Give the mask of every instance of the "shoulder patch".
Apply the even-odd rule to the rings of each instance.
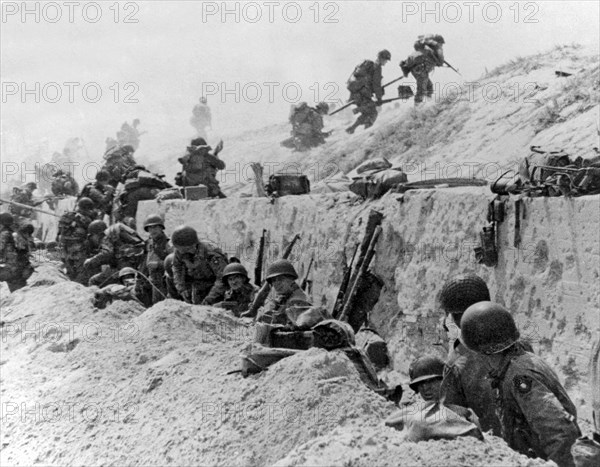
[[[522,375],[518,375],[513,378],[513,385],[516,391],[521,394],[526,394],[530,392],[532,387],[532,379],[528,376]]]

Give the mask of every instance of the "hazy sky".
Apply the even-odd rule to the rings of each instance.
[[[438,33],[446,37],[445,58],[462,72],[462,78],[447,69],[437,69],[433,81],[463,81],[476,79],[485,71],[516,57],[547,50],[558,44],[580,43],[594,47],[599,46],[599,2],[402,2],[398,1],[286,2],[240,2],[158,1],[112,2],[27,2],[28,14],[23,16],[22,2],[2,2],[1,44],[3,160],[13,160],[44,140],[50,150],[60,150],[68,137],[83,137],[91,153],[101,155],[107,135],[112,137],[123,121],[141,118],[141,129],[148,130],[139,152],[151,154],[169,139],[177,140],[195,133],[189,123],[191,110],[204,88],[211,93],[208,97],[213,113],[215,135],[232,133],[286,120],[289,107],[298,97],[312,104],[316,100],[347,100],[345,82],[355,65],[365,58],[373,58],[380,49],[389,48],[393,59],[384,70],[385,81],[401,75],[398,63],[410,53],[417,34]]]

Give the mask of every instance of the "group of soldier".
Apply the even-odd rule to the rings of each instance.
[[[354,123],[345,130],[349,134],[353,134],[358,127],[363,125],[365,129],[370,128],[375,122],[378,116],[378,107],[388,102],[408,97],[406,86],[400,86],[398,90],[398,98],[383,100],[386,85],[382,84],[382,69],[391,59],[391,53],[384,49],[378,53],[375,60],[365,60],[355,67],[347,83],[347,88],[350,93],[349,103],[340,110],[350,105],[355,105],[354,113],[359,115]],[[421,104],[425,98],[430,98],[433,94],[433,84],[429,77],[430,73],[437,67],[441,67],[446,64],[443,51],[444,39],[441,35],[430,34],[419,37],[414,44],[414,51],[404,60],[399,63],[404,79],[410,74],[416,79],[416,92],[414,96],[415,105]],[[319,103],[315,108],[310,107],[304,102],[293,108],[289,120],[292,125],[291,137],[280,144],[284,146],[293,148],[298,151],[304,151],[324,143],[331,132],[323,132],[323,116],[329,112],[328,104],[324,102]],[[388,85],[401,79],[400,78],[388,83]]]

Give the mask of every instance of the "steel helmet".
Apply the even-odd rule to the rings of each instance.
[[[105,222],[101,220],[94,220],[89,224],[88,229],[88,234],[93,235],[102,233],[108,228]]]
[[[148,231],[148,228],[152,226],[161,226],[164,230],[165,228],[164,223],[162,218],[160,215],[156,214],[152,214],[148,216],[144,222],[143,227],[145,231]]]
[[[185,225],[176,228],[173,233],[171,237],[172,244],[176,247],[180,246],[181,247],[192,246],[198,244],[199,242],[198,236],[196,230],[191,227]]]
[[[293,265],[288,261],[283,259],[274,262],[268,267],[266,275],[266,280],[268,281],[278,276],[284,275],[288,276],[293,277],[294,280],[298,279],[298,275]]]
[[[489,290],[484,280],[475,274],[469,273],[455,276],[448,280],[444,285],[440,293],[439,300],[441,308],[448,314],[457,314],[464,313],[467,308],[476,303],[483,301],[490,301],[490,295]]]
[[[95,205],[93,201],[89,198],[85,197],[82,197],[77,203],[77,207],[81,210],[86,210],[86,211],[94,209]]]
[[[467,309],[461,319],[461,340],[466,347],[476,352],[488,355],[495,354],[507,349],[516,343],[519,339],[520,335],[513,318],[509,311],[501,305],[493,302],[485,301],[474,304]]]
[[[409,368],[409,376],[411,379],[408,386],[416,392],[419,384],[425,381],[443,378],[444,362],[442,359],[436,356],[425,356],[419,358],[412,362]]]
[[[382,50],[378,53],[378,58],[380,59],[391,60],[391,53],[386,49]]]
[[[228,277],[238,274],[243,276],[247,279],[249,279],[247,270],[242,264],[238,263],[230,263],[224,268],[222,277],[224,281]]]
[[[130,267],[123,267],[119,272],[119,279],[121,279],[126,276],[131,275],[136,275],[136,270]]]
[[[97,172],[95,177],[96,181],[109,181],[110,179],[110,175],[107,171],[103,170],[101,170]]]
[[[0,214],[0,225],[9,227],[10,226],[14,223],[14,218],[11,214],[7,212],[4,212]]]

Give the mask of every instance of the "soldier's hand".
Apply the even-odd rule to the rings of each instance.
[[[180,293],[185,302],[187,303],[191,303],[191,298],[192,294],[190,290],[186,290]]]

